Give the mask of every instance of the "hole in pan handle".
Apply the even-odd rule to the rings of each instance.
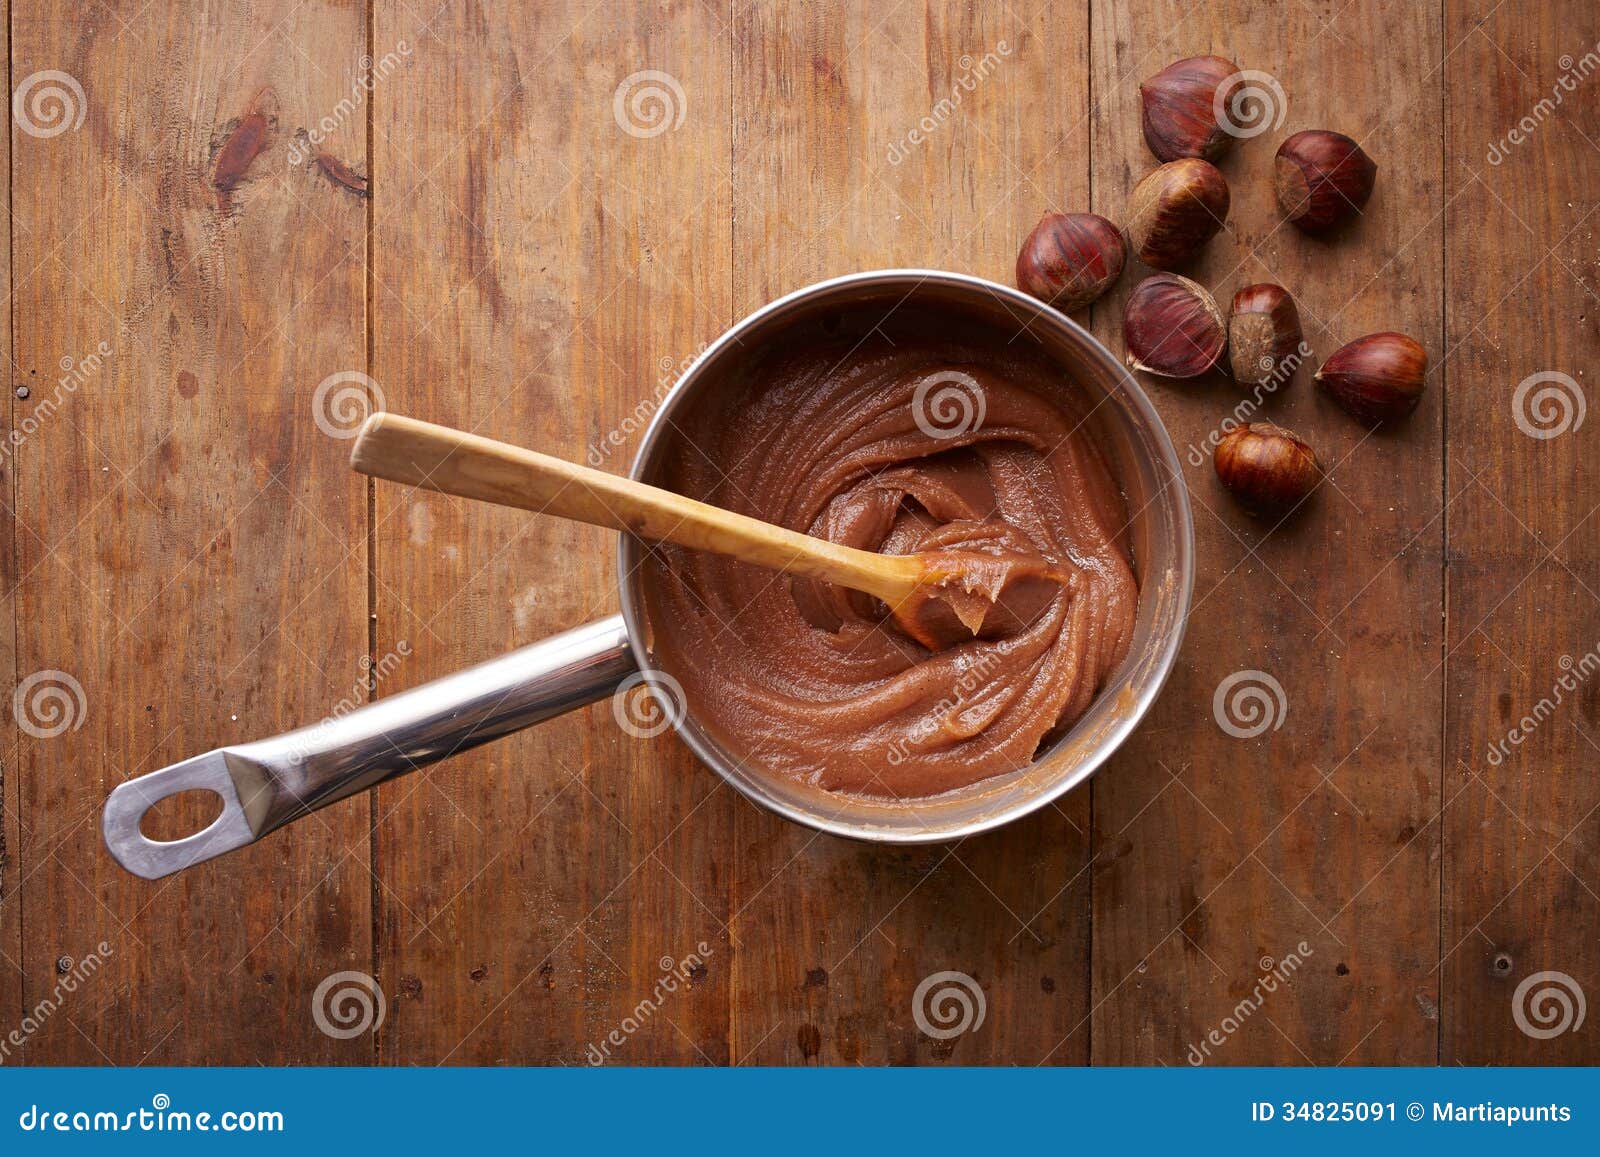
[[[121,784],[109,795],[103,817],[103,834],[108,847],[124,868],[145,879],[155,879],[253,842],[256,837],[239,802],[236,784],[228,769],[224,752],[218,749]],[[208,789],[223,798],[223,810],[204,830],[176,841],[156,841],[145,836],[139,827],[146,812],[158,801],[191,789]]]

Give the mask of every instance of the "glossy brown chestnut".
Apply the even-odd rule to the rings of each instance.
[[[1351,415],[1364,422],[1375,423],[1406,417],[1417,407],[1424,389],[1428,356],[1422,346],[1409,336],[1395,332],[1381,332],[1359,338],[1338,349],[1325,360],[1316,377],[1330,397]]]
[[[1263,283],[1244,287],[1235,293],[1228,318],[1228,353],[1230,369],[1236,381],[1250,385],[1286,384],[1307,353],[1301,350],[1303,335],[1297,308],[1291,295],[1279,285]]]
[[[1352,138],[1329,130],[1307,130],[1292,135],[1279,147],[1275,160],[1275,190],[1278,203],[1285,216],[1302,231],[1315,234],[1332,231],[1359,216],[1373,192],[1377,166]]]
[[[1218,444],[1214,453],[1214,467],[1221,483],[1246,510],[1263,515],[1280,515],[1293,509],[1312,493],[1323,473],[1311,446],[1294,433],[1269,423],[1246,423],[1226,434]]]
[[[1189,262],[1222,227],[1229,209],[1230,197],[1227,181],[1213,165],[1199,158],[1183,158],[1160,166],[1137,183],[1129,199],[1127,229],[1133,250],[1145,264],[1158,269],[1172,269]]]
[[[1175,274],[1159,273],[1139,283],[1129,295],[1124,318],[1124,337],[1128,352],[1126,361],[1132,368],[1174,378],[1191,378],[1207,372],[1220,361],[1226,344],[1226,324],[1212,296],[1201,284]]]
[[[1164,162],[1184,157],[1196,157],[1215,162],[1228,150],[1235,138],[1219,126],[1215,110],[1216,93],[1221,83],[1238,72],[1237,66],[1224,58],[1208,55],[1179,60],[1141,83],[1142,125],[1145,139],[1152,152]]]
[[[1104,294],[1118,279],[1125,265],[1126,247],[1121,232],[1108,219],[1092,213],[1046,213],[1021,247],[1017,260],[1016,277],[1019,289],[1068,313],[1088,305]]]

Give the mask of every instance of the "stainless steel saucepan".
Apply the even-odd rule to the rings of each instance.
[[[1018,291],[974,277],[932,270],[890,270],[845,276],[798,290],[735,324],[691,365],[656,410],[631,469],[634,478],[653,483],[673,428],[692,421],[690,403],[775,341],[808,327],[836,327],[843,316],[868,329],[893,312],[925,310],[956,314],[994,332],[996,344],[1030,341],[1094,398],[1098,433],[1125,486],[1131,518],[1131,542],[1142,590],[1129,656],[1081,720],[1031,765],[962,790],[911,803],[838,796],[785,779],[725,749],[686,711],[675,726],[700,759],[756,803],[798,823],[838,835],[888,843],[934,843],[984,831],[1026,815],[1085,781],[1136,727],[1171,670],[1180,644],[1194,580],[1192,516],[1177,454],[1149,399],[1114,356],[1076,323]],[[650,678],[657,669],[640,583],[642,543],[624,534],[619,543],[618,568],[622,612],[324,722],[257,742],[224,747],[123,783],[110,794],[102,827],[111,854],[129,871],[153,880],[254,842],[303,815],[400,775],[613,694],[627,679]],[[151,841],[139,828],[147,809],[166,796],[193,789],[210,790],[223,799],[222,813],[205,830],[175,841]]]

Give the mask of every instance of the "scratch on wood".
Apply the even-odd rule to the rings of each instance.
[[[465,194],[468,225],[464,239],[464,255],[470,284],[477,286],[489,307],[491,318],[498,323],[504,310],[505,298],[488,232],[491,227],[487,206],[488,182],[485,159],[481,146],[475,143],[468,150],[465,171]]]
[[[335,184],[362,197],[369,196],[368,178],[356,172],[342,160],[327,153],[320,152],[315,155],[315,162],[320,171]]]

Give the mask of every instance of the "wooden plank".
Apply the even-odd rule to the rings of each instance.
[[[1565,374],[1584,392],[1600,338],[1595,80],[1577,68],[1600,37],[1593,6],[1564,1],[1533,13],[1480,0],[1285,7],[1266,30],[1244,2],[977,6],[693,5],[681,11],[361,6],[273,1],[181,14],[134,4],[17,6],[11,84],[57,69],[82,86],[83,125],[51,136],[12,120],[14,341],[9,426],[24,435],[0,460],[3,686],[66,689],[67,731],[7,724],[0,762],[0,1007],[31,1010],[106,940],[104,966],[1,1063],[425,1061],[615,1062],[1185,1062],[1273,964],[1310,946],[1292,982],[1200,1058],[1209,1063],[1594,1063],[1593,1034],[1529,1035],[1534,990],[1600,992],[1596,696],[1581,661],[1597,646],[1591,422],[1546,440],[1517,427],[1514,392],[1532,374]],[[367,491],[317,424],[311,396],[329,374],[370,370],[389,407],[625,470],[659,384],[738,315],[819,277],[887,264],[945,265],[1009,282],[1016,245],[1044,208],[1093,208],[1114,218],[1151,159],[1139,131],[1137,82],[1173,59],[1209,50],[1273,74],[1287,95],[1287,119],[1223,163],[1235,197],[1229,228],[1192,272],[1225,298],[1243,281],[1278,280],[1299,296],[1316,358],[1370,329],[1408,329],[1435,357],[1428,399],[1404,427],[1369,438],[1316,393],[1307,370],[1262,413],[1311,437],[1333,475],[1310,509],[1271,534],[1227,504],[1203,455],[1189,470],[1200,543],[1198,607],[1174,682],[1128,750],[1061,810],[957,847],[892,852],[813,836],[742,803],[671,739],[629,739],[606,703],[333,808],[252,850],[153,886],[129,878],[100,850],[95,817],[114,783],[224,742],[248,739],[435,676],[614,609],[610,535],[379,487],[374,493],[376,642],[368,659]],[[1292,130],[1326,126],[1356,134],[1381,165],[1370,218],[1333,244],[1278,228],[1269,185],[1272,150]],[[382,1032],[337,1042],[318,1031],[307,1006],[318,980],[343,969],[375,970],[390,1002]],[[975,976],[988,1000],[984,1030],[942,1044],[916,1032],[910,1005],[919,980],[947,969]],[[1268,671],[1288,702],[1281,730],[1236,740],[1210,716],[1223,678]],[[1149,386],[1185,457],[1242,396],[1224,381]],[[644,71],[673,106],[667,131],[630,136],[615,119],[618,87]],[[625,1025],[662,974],[705,946],[705,969],[632,1032]],[[1115,349],[1129,278],[1085,319]],[[363,322],[368,211],[375,236],[373,364]],[[940,104],[987,53],[998,64],[951,109]],[[379,183],[364,201],[369,108]],[[308,165],[289,150],[327,116]],[[159,819],[174,834],[201,813],[176,807]],[[357,84],[364,51],[375,57],[370,104]],[[369,872],[368,815],[379,815],[376,877]]]
[[[35,134],[13,118],[14,385],[30,388],[12,420],[33,430],[15,452],[17,673],[83,692],[58,704],[70,720],[22,737],[16,765],[26,826],[10,871],[21,875],[28,1006],[52,994],[59,960],[103,953],[101,966],[28,1041],[29,1063],[239,1063],[371,1059],[372,1038],[338,1042],[318,1031],[308,1004],[325,974],[370,965],[366,806],[349,803],[253,848],[156,884],[136,880],[102,849],[97,824],[106,793],[120,781],[225,743],[263,736],[325,715],[361,676],[365,633],[365,487],[343,465],[349,443],[325,435],[313,414],[312,393],[327,374],[363,368],[364,201],[287,158],[294,127],[314,123],[352,93],[364,39],[361,8],[339,3],[281,1],[215,8],[49,3],[17,7],[13,14],[13,78],[53,69],[83,120],[55,135]],[[359,122],[336,134],[340,155],[360,169],[365,135]],[[189,831],[205,811],[181,807],[163,817],[162,833]]]
[[[828,275],[899,265],[952,268],[1010,283],[1018,245],[1043,211],[1087,201],[1087,11],[1083,5],[816,6],[786,3],[751,7],[736,16],[734,300],[739,314]],[[741,804],[733,865],[733,927],[745,950],[735,958],[731,1051],[734,1060],[756,1063],[990,1063],[1043,1057],[1087,1015],[1088,889],[1088,797],[1083,793],[1002,833],[945,847],[891,851],[820,836]],[[941,1041],[918,1032],[911,1005],[919,982],[942,970],[965,973],[985,991],[986,1019],[980,1031]],[[1063,1063],[1088,1059],[1082,1036],[1050,1058]]]
[[[375,371],[391,409],[538,448],[625,472],[659,380],[729,324],[728,44],[721,5],[691,5],[669,15],[568,3],[529,8],[499,1],[468,12],[455,6],[377,7],[375,51],[406,40],[425,64],[395,74],[375,95],[374,148],[383,183],[374,194]],[[606,702],[436,766],[380,791],[381,973],[394,1000],[380,1051],[392,1063],[581,1063],[595,1058],[623,1063],[727,1061],[727,866],[732,796],[671,737],[645,743],[621,733]],[[379,484],[376,493],[378,651],[414,651],[382,692],[437,676],[616,610],[614,536],[599,530]],[[706,969],[632,1028],[624,1024],[654,991],[665,957],[676,963],[702,954]]]
[[[21,835],[20,777],[16,772],[19,731],[13,714],[0,715],[0,749],[6,754],[0,761],[0,1006],[8,1010],[22,1008],[24,975],[21,933],[21,872],[18,857]],[[15,400],[7,397],[8,431],[0,445],[0,624],[14,624],[14,592],[16,587],[13,447],[10,434],[16,422]],[[15,629],[0,629],[0,687],[15,687]],[[0,1063],[19,1064],[23,1052],[0,1033]],[[0,354],[10,366],[11,327],[8,321],[0,330]],[[10,310],[11,254],[9,244],[0,258]],[[10,133],[0,140],[0,157],[9,171]],[[10,60],[10,23],[0,29],[0,44]],[[10,222],[10,182],[0,197]]]
[[[1585,993],[1591,1023],[1600,989],[1599,895],[1600,786],[1594,777],[1600,733],[1595,664],[1600,660],[1600,555],[1595,548],[1597,423],[1579,409],[1600,363],[1600,198],[1600,87],[1600,11],[1587,2],[1512,7],[1454,1],[1446,6],[1447,42],[1460,45],[1450,68],[1445,188],[1452,190],[1447,219],[1450,571],[1446,660],[1441,1057],[1445,1064],[1593,1064],[1600,1060],[1600,1035],[1576,1021],[1576,1001]]]
[[[1419,412],[1397,428],[1370,438],[1313,387],[1310,366],[1261,413],[1309,438],[1330,473],[1311,505],[1279,530],[1242,515],[1217,486],[1204,439],[1245,395],[1226,381],[1146,382],[1182,454],[1203,447],[1185,476],[1194,500],[1198,554],[1195,608],[1178,668],[1148,723],[1095,783],[1094,1062],[1184,1064],[1213,1028],[1219,1034],[1205,1063],[1433,1063],[1437,1054],[1438,837],[1441,562],[1441,379],[1436,373]],[[1221,166],[1233,193],[1227,228],[1190,272],[1226,304],[1239,284],[1274,280],[1296,295],[1309,342],[1320,360],[1345,341],[1374,330],[1402,329],[1442,355],[1440,138],[1441,49],[1438,11],[1400,0],[1351,6],[1331,16],[1315,6],[1276,6],[1267,22],[1253,3],[1130,5],[1098,0],[1093,7],[1095,208],[1117,218],[1133,184],[1156,164],[1141,136],[1139,82],[1176,59],[1212,51],[1277,78],[1287,101],[1282,128],[1241,143]],[[1357,138],[1379,165],[1378,189],[1361,224],[1334,242],[1316,242],[1281,224],[1272,200],[1271,165],[1279,141],[1303,128],[1334,128]],[[1227,677],[1263,671],[1281,684],[1287,706],[1279,728],[1249,739],[1226,734],[1212,717],[1213,695]],[[1136,267],[1095,315],[1095,331],[1120,350],[1122,301],[1144,272]],[[1294,954],[1294,975],[1233,1031],[1220,1025]]]

